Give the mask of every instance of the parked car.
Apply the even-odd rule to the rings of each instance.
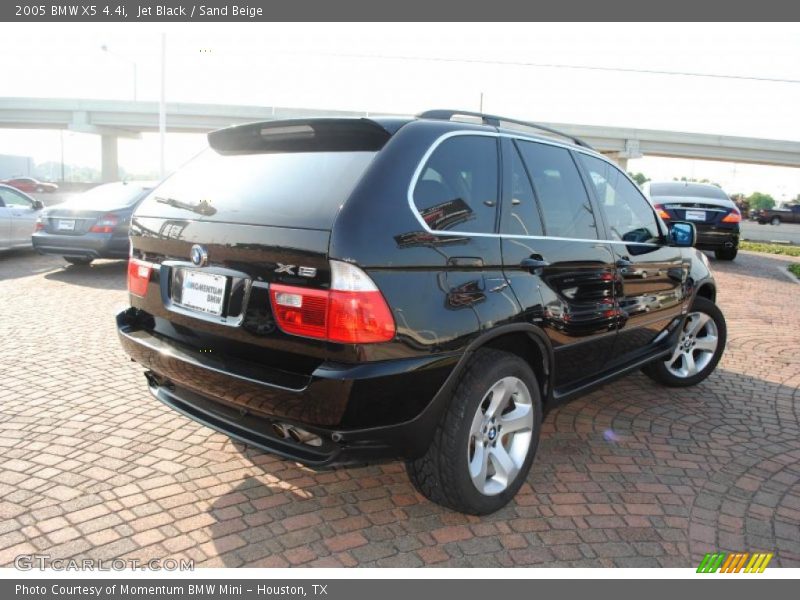
[[[694,249],[695,225],[672,218],[665,224],[628,176],[613,163],[578,140],[534,136],[536,125],[470,112],[467,124],[459,111],[430,111],[415,118],[305,119],[243,125],[209,133],[210,148],[170,177],[136,209],[132,221],[128,284],[131,307],[117,315],[118,335],[126,352],[145,367],[149,390],[162,402],[193,419],[243,442],[316,468],[403,458],[413,484],[429,499],[465,513],[486,514],[504,506],[522,486],[536,453],[544,410],[618,376],[640,369],[670,387],[695,385],[712,373],[725,347],[726,322],[715,302],[716,287],[705,256]]]
[[[19,177],[0,181],[2,183],[28,193],[53,193],[58,189],[58,185],[47,182],[43,182],[31,177]]]
[[[155,186],[155,182],[139,181],[131,181],[99,185],[62,203],[49,208],[41,214],[36,223],[32,239],[33,246],[39,253],[61,255],[72,264],[87,265],[97,258],[127,258],[129,251],[128,231],[131,215],[138,204]]]
[[[0,249],[23,248],[31,246],[31,234],[34,228],[36,220],[43,206],[41,202],[16,189],[4,184],[0,184]]]
[[[740,234],[741,212],[725,192],[715,185],[690,182],[668,181],[670,182],[646,182],[643,187],[644,192],[649,196],[660,216],[664,220],[684,220],[693,222],[697,230],[697,247],[706,250],[713,250],[718,260],[734,260],[737,254]]]
[[[783,209],[762,209],[756,212],[756,219],[759,224],[764,224],[779,225],[782,223],[800,223],[800,204],[789,206]]]

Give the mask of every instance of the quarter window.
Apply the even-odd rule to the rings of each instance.
[[[464,135],[448,138],[437,147],[425,165],[414,189],[413,197],[416,208],[431,230],[454,230],[467,232],[494,233],[498,194],[498,162],[496,137]]]
[[[596,192],[597,198],[603,210],[612,239],[636,243],[656,242],[660,237],[658,225],[653,211],[649,203],[630,180],[617,168],[606,161],[593,157],[581,154],[580,158],[587,170]]]
[[[517,144],[530,177],[541,208],[544,221],[545,234],[549,236],[582,239],[598,239],[596,219],[588,196],[577,168],[568,150],[550,145],[519,140]]]

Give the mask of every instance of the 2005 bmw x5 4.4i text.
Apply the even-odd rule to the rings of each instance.
[[[439,110],[408,118],[341,118],[276,121],[231,127],[209,134],[210,148],[158,186],[132,216],[128,283],[132,307],[117,316],[119,336],[127,353],[145,367],[150,390],[159,400],[187,416],[243,442],[316,468],[402,458],[418,491],[434,501],[463,512],[483,515],[506,505],[524,482],[536,451],[544,411],[563,400],[638,368],[665,385],[688,386],[705,379],[718,363],[726,341],[726,324],[714,301],[716,288],[705,257],[693,248],[696,233],[691,223],[661,221],[634,183],[612,163],[580,141],[536,125],[488,115]]]

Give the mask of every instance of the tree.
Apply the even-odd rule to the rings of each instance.
[[[629,172],[628,175],[641,187],[645,183],[651,179],[647,177],[642,173],[640,172],[635,173]]]
[[[746,199],[752,210],[773,209],[776,204],[774,198],[768,194],[766,194],[759,192],[755,192]]]

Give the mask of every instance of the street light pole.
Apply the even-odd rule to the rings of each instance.
[[[160,155],[160,178],[163,180],[165,176],[165,149],[166,117],[165,87],[166,77],[166,33],[161,33],[161,81],[160,90],[159,113],[159,133]]]
[[[106,44],[101,45],[101,50],[106,53],[131,64],[133,69],[133,100],[137,101],[138,74],[137,76],[138,66],[136,61],[116,52],[110,50]]]

